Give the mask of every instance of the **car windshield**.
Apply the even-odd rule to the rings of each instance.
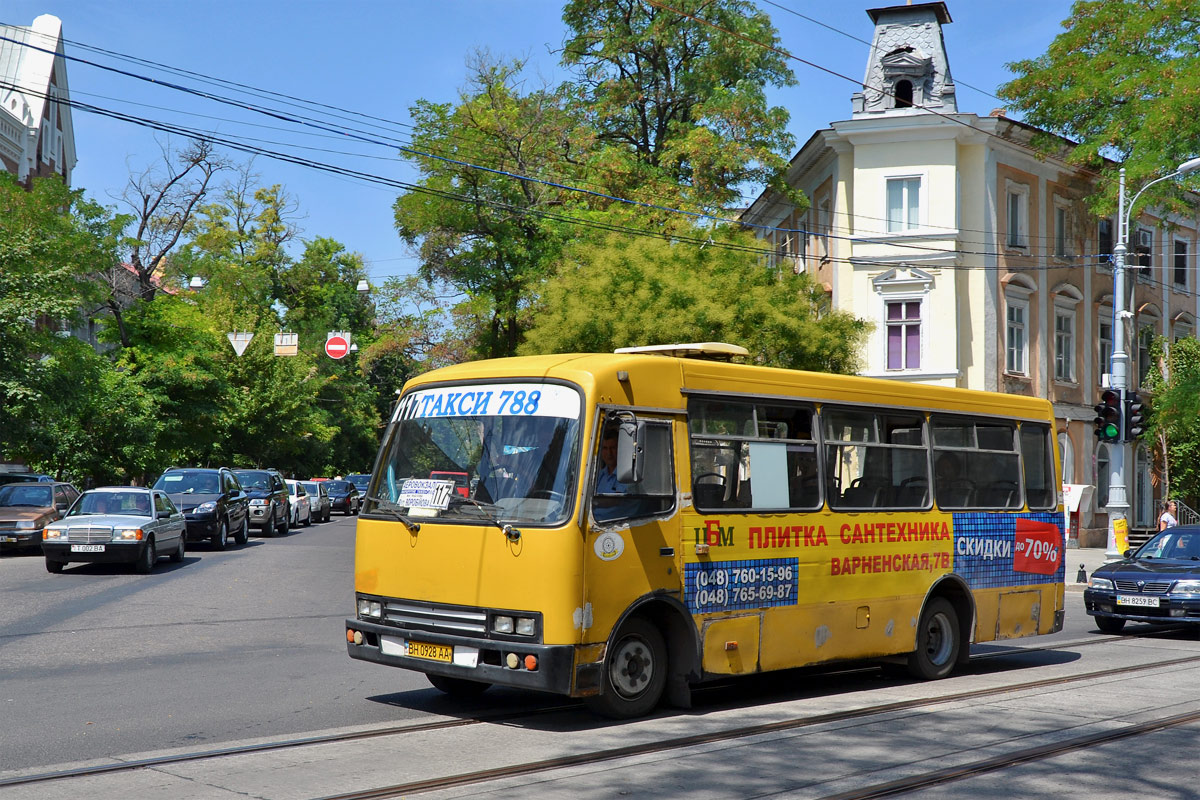
[[[347,481],[353,484],[361,491],[365,491],[370,481],[370,474],[358,474],[356,475],[348,475],[346,478]]]
[[[257,489],[270,490],[270,473],[263,471],[259,471],[241,470],[234,473],[238,478],[243,488],[248,489]]]
[[[1185,560],[1200,560],[1200,529],[1194,528],[1176,528],[1167,529],[1159,533],[1136,551],[1136,558],[1174,559]]]
[[[327,490],[329,494],[344,494],[353,488],[353,485],[346,481],[336,480],[326,481]]]
[[[49,507],[53,505],[53,496],[52,487],[48,485],[26,484],[8,484],[0,488],[0,506]]]
[[[151,516],[150,493],[143,491],[115,492],[111,491],[89,491],[82,494],[66,516],[100,515]]]
[[[188,471],[165,472],[152,487],[173,494],[177,493],[190,494],[216,494],[220,492],[220,485],[217,473],[212,472]]]
[[[293,496],[296,496],[299,492],[299,485],[296,483],[290,482],[285,485],[287,485],[288,493]]]
[[[492,523],[499,521],[532,524],[561,524],[569,513],[579,462],[581,401],[578,392],[568,386],[544,383],[510,383],[441,387],[412,392],[399,401],[384,453],[377,494],[406,514],[449,521]]]
[[[302,482],[301,484],[310,495],[317,495],[319,492],[319,482]]]

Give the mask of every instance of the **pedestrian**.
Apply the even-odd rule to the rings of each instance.
[[[1176,511],[1176,503],[1172,500],[1164,500],[1162,503],[1162,512],[1159,519],[1158,530],[1161,531],[1179,525],[1175,515]]]

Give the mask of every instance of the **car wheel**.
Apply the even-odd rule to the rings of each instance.
[[[642,716],[653,710],[659,702],[666,684],[667,668],[667,655],[664,640],[657,627],[647,620],[639,617],[633,617],[624,624],[614,639],[603,668],[601,695],[585,698],[585,702],[594,712],[606,717],[624,719]]]
[[[235,540],[238,545],[243,545],[247,544],[249,537],[249,530],[248,517],[243,517],[243,521],[239,530],[235,535]]]
[[[933,598],[921,614],[917,632],[916,649],[908,656],[908,671],[913,677],[924,680],[942,679],[951,673],[957,660],[961,645],[958,624],[958,617],[952,605],[945,598]]]
[[[1094,617],[1097,626],[1101,632],[1111,634],[1116,634],[1121,632],[1125,626],[1126,620],[1121,618],[1103,617]]]
[[[147,542],[135,566],[136,570],[139,574],[149,574],[157,561],[157,553],[154,539],[151,537]]]
[[[290,525],[290,513],[285,510],[282,516],[282,526],[277,529],[277,534],[281,536],[285,536],[289,533]]]
[[[49,573],[58,574],[64,570],[66,563],[64,562],[47,559],[46,562],[46,568]]]
[[[425,674],[430,684],[440,691],[452,697],[465,699],[478,696],[491,687],[490,683],[432,674]]]
[[[215,550],[225,550],[228,543],[228,530],[226,521],[222,519],[217,530],[210,539],[211,545]]]
[[[170,559],[173,563],[181,563],[185,560],[186,550],[186,535],[181,533],[178,546],[175,552],[171,554]]]

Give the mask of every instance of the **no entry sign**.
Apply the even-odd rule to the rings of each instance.
[[[334,359],[341,359],[346,355],[349,349],[349,345],[347,339],[341,336],[336,335],[328,338],[325,344],[325,351],[327,355]]]

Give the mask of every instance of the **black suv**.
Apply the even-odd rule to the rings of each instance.
[[[240,469],[235,472],[249,496],[250,525],[262,529],[264,536],[285,535],[289,532],[290,508],[290,497],[283,476],[275,469]]]
[[[358,514],[361,495],[357,487],[348,480],[331,480],[326,482],[331,503],[331,510],[339,511],[344,515]]]
[[[186,536],[187,541],[206,540],[217,550],[225,550],[231,531],[237,544],[246,544],[249,534],[249,513],[248,498],[233,471],[227,468],[172,468],[164,471],[152,488],[165,492],[185,515],[187,527]]]

